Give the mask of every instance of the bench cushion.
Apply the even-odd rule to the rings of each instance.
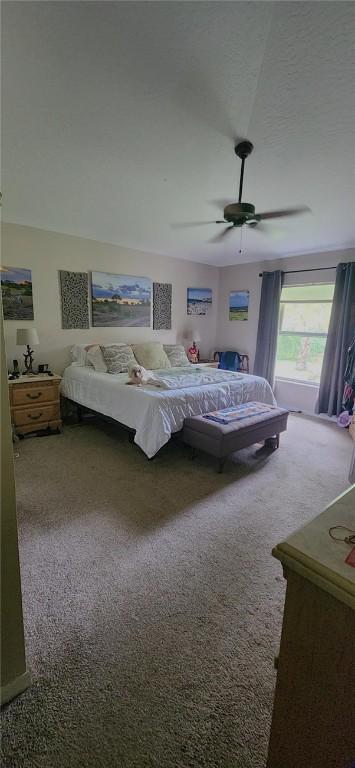
[[[188,444],[219,457],[224,457],[240,449],[274,436],[287,429],[288,411],[275,406],[270,411],[226,424],[219,423],[206,419],[203,415],[188,417],[184,420],[184,441]]]

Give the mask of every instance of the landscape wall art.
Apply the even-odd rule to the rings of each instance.
[[[187,288],[187,315],[206,315],[209,309],[212,304],[212,289],[196,288]]]
[[[34,320],[32,289],[32,279],[31,270],[28,269],[2,266],[0,268],[4,320]]]
[[[151,279],[144,277],[118,275],[101,272],[92,272],[92,325],[98,327],[118,326],[133,327],[151,327]]]
[[[229,296],[229,320],[239,320],[244,321],[248,320],[249,295],[249,291],[232,291]]]

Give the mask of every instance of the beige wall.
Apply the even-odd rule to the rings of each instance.
[[[261,286],[261,278],[257,275],[264,270],[270,271],[275,269],[294,270],[332,266],[342,262],[355,260],[355,248],[343,251],[333,251],[321,253],[303,255],[284,259],[225,267],[221,271],[216,338],[217,346],[223,349],[237,349],[250,355],[251,368],[254,362],[258,323]],[[249,321],[230,321],[228,312],[229,300],[229,292],[235,290],[250,290]],[[287,276],[287,284],[298,284],[316,282],[324,282],[334,279],[335,272],[327,270],[323,272],[303,273]]]
[[[19,565],[17,531],[16,506],[13,459],[8,392],[3,333],[2,309],[0,305],[1,383],[1,704],[5,703],[26,688],[30,682],[30,677],[26,669],[23,627],[21,586]]]
[[[226,267],[221,270],[216,339],[218,349],[236,349],[241,352],[249,354],[250,359],[250,370],[253,371],[258,326],[261,284],[260,272],[273,269],[294,270],[335,266],[340,262],[351,261],[355,259],[355,248],[343,251],[334,251],[297,256],[285,259]],[[275,395],[278,403],[291,409],[300,410],[313,415],[318,394],[318,386],[306,384],[284,382],[276,380],[275,389]],[[250,300],[248,321],[230,321],[228,316],[229,292],[235,290],[250,290]],[[284,276],[286,284],[302,284],[314,282],[327,282],[335,279],[335,271],[331,270],[302,273]]]
[[[35,350],[35,366],[40,362],[48,362],[54,371],[61,373],[70,360],[69,349],[72,344],[86,341],[111,342],[118,340],[133,342],[157,340],[168,343],[182,340],[182,332],[187,327],[198,327],[201,335],[201,351],[204,355],[214,350],[217,315],[219,271],[216,267],[155,255],[86,239],[13,224],[4,224],[2,238],[2,265],[22,267],[32,269],[34,313],[34,321],[5,321],[5,334],[8,366],[15,357],[22,362],[23,349],[15,346],[16,327],[34,326],[38,330],[40,345]],[[90,328],[86,330],[62,330],[61,325],[61,311],[58,273],[60,269],[78,271],[104,271],[119,274],[146,276],[154,281],[171,282],[173,294],[172,305],[172,331],[154,331],[150,328]],[[186,315],[186,291],[188,287],[204,287],[213,289],[213,301],[210,314],[193,320]]]

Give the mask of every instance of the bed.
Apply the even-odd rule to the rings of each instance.
[[[71,364],[65,369],[61,385],[61,394],[72,401],[106,416],[135,431],[134,441],[150,459],[170,440],[172,433],[182,430],[185,417],[200,414],[248,401],[259,401],[271,404],[276,404],[271,388],[267,381],[260,377],[216,369],[193,366],[170,370],[167,377],[167,371],[153,371],[159,381],[157,385],[148,384],[141,387],[127,385],[128,375],[124,373],[115,375],[97,372],[93,367]]]

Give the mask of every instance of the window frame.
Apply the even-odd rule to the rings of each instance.
[[[282,305],[285,304],[333,304],[333,299],[307,299],[303,300],[297,299],[290,299],[282,300],[280,297],[280,308],[278,330],[278,336],[294,336],[304,338],[323,338],[327,339],[329,328],[326,333],[324,332],[286,331],[281,330],[282,320]],[[287,381],[288,382],[319,388],[319,382],[312,381],[304,379],[295,378],[284,376],[277,374],[275,370],[275,379],[283,382]],[[315,285],[334,285],[334,283],[321,283],[317,284],[313,283],[306,283],[298,286],[294,285],[286,286],[283,287],[295,287],[304,288]],[[276,353],[275,369],[277,365],[277,351]]]

